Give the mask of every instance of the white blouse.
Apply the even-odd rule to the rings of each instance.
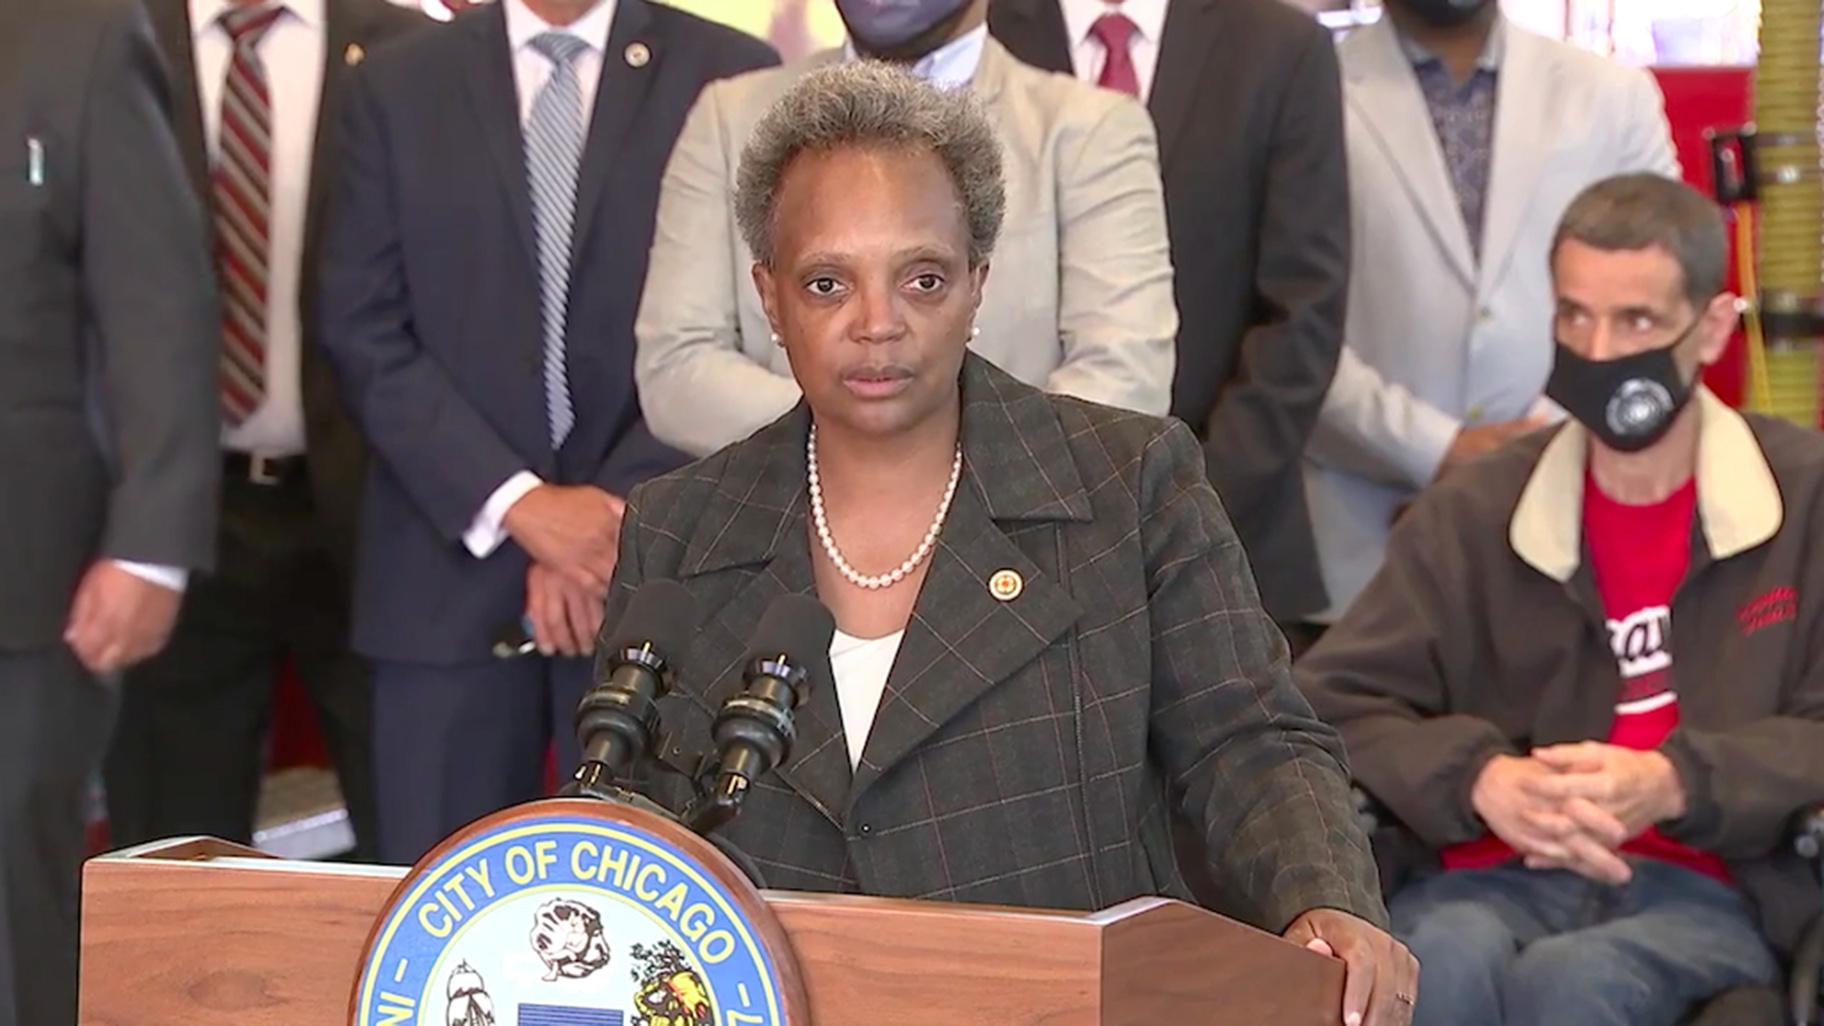
[[[904,630],[875,639],[862,639],[837,631],[831,643],[831,663],[840,711],[852,769],[857,768],[886,686],[887,680],[904,636]]]

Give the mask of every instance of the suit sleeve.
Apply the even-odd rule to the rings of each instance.
[[[1620,149],[1615,173],[1647,171],[1677,180],[1683,174],[1665,111],[1663,96],[1651,73],[1643,69],[1631,69],[1627,101],[1620,105],[1624,120],[1619,133]]]
[[[1346,343],[1340,352],[1335,374],[1307,444],[1306,454],[1316,463],[1384,483],[1419,490],[1432,483],[1462,423],[1457,418],[1395,382],[1391,382]]]
[[[169,126],[168,101],[161,63],[139,4],[121,4],[119,20],[103,29],[90,73],[80,135],[80,194],[82,290],[99,336],[102,369],[99,384],[117,461],[101,554],[114,559],[204,570],[213,566],[219,478],[219,407],[216,389],[220,328],[200,213]]]
[[[1108,105],[1090,130],[1061,141],[1057,156],[1059,305],[1058,322],[1063,359],[1044,385],[1048,391],[1162,416],[1169,410],[1178,323],[1156,138],[1150,117],[1136,102],[1110,97]]]
[[[729,256],[742,250],[733,214],[733,173],[740,143],[728,137],[721,112],[724,88],[711,84],[689,113],[663,178],[648,273],[636,325],[636,379],[647,423],[656,439],[695,456],[706,455],[774,421],[797,403],[800,393],[793,379],[773,373],[743,353],[739,318],[740,296],[753,286]]]
[[[452,543],[459,543],[492,493],[527,464],[456,387],[415,336],[396,199],[404,188],[390,164],[385,117],[368,74],[358,65],[347,78],[343,109],[341,174],[326,227],[319,299],[322,343],[341,377],[344,400],[372,448],[440,533]]]
[[[1489,758],[1517,752],[1493,722],[1450,712],[1445,680],[1477,678],[1460,640],[1486,632],[1474,622],[1482,615],[1471,581],[1452,581],[1430,560],[1438,539],[1452,537],[1456,529],[1435,496],[1419,501],[1394,529],[1383,566],[1340,620],[1298,664],[1295,679],[1319,716],[1340,729],[1357,781],[1429,847],[1469,841],[1485,831],[1469,800],[1474,780]]]
[[[1294,474],[1335,372],[1341,347],[1350,259],[1350,226],[1340,76],[1334,49],[1326,31],[1313,25],[1303,53],[1288,73],[1288,85],[1269,145],[1255,286],[1255,308],[1261,312],[1241,340],[1238,374],[1219,396],[1204,432],[1210,477],[1234,518],[1248,523],[1285,474]]]
[[[1385,919],[1369,845],[1354,815],[1341,742],[1335,731],[1318,719],[1290,681],[1285,643],[1260,606],[1246,557],[1207,480],[1195,439],[1180,423],[1151,442],[1141,470],[1141,536],[1149,578],[1153,679],[1151,741],[1189,820],[1201,828],[1216,882],[1243,902],[1256,925],[1279,933],[1299,915],[1317,907],[1334,907],[1382,925]]]

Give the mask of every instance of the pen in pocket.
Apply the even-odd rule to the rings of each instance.
[[[41,187],[44,183],[44,148],[41,140],[34,136],[27,139],[28,170],[27,171],[29,184],[34,187]]]

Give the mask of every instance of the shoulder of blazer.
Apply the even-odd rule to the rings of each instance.
[[[1151,120],[1144,107],[1130,97],[1083,82],[1071,75],[1039,69],[1021,62],[991,39],[991,51],[984,54],[984,62],[995,61],[992,72],[1000,80],[989,109],[1004,133],[1030,118],[1036,118],[1048,137],[1057,125],[1095,126],[1120,115],[1123,108],[1138,122],[1143,122],[1151,131]]]
[[[768,67],[779,64],[779,54],[770,44],[737,29],[662,3],[644,3],[654,31],[663,35],[675,45],[683,44],[697,48],[715,63],[741,69]],[[620,0],[625,4],[634,0]]]
[[[418,11],[386,0],[329,0],[346,6],[347,13],[355,18],[356,35],[372,42],[388,40],[417,28],[433,27],[437,24]]]

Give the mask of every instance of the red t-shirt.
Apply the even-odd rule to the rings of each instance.
[[[1607,743],[1638,750],[1656,749],[1679,724],[1678,698],[1674,683],[1670,640],[1672,599],[1687,570],[1696,497],[1695,478],[1662,502],[1648,506],[1629,506],[1610,499],[1590,476],[1585,478],[1583,524],[1595,581],[1605,608],[1609,635],[1622,680]],[[1728,883],[1731,879],[1723,862],[1713,855],[1676,843],[1651,827],[1621,847],[1624,853],[1662,860],[1690,868]],[[1491,833],[1476,841],[1443,850],[1443,864],[1450,869],[1486,868],[1515,858],[1515,851]]]

